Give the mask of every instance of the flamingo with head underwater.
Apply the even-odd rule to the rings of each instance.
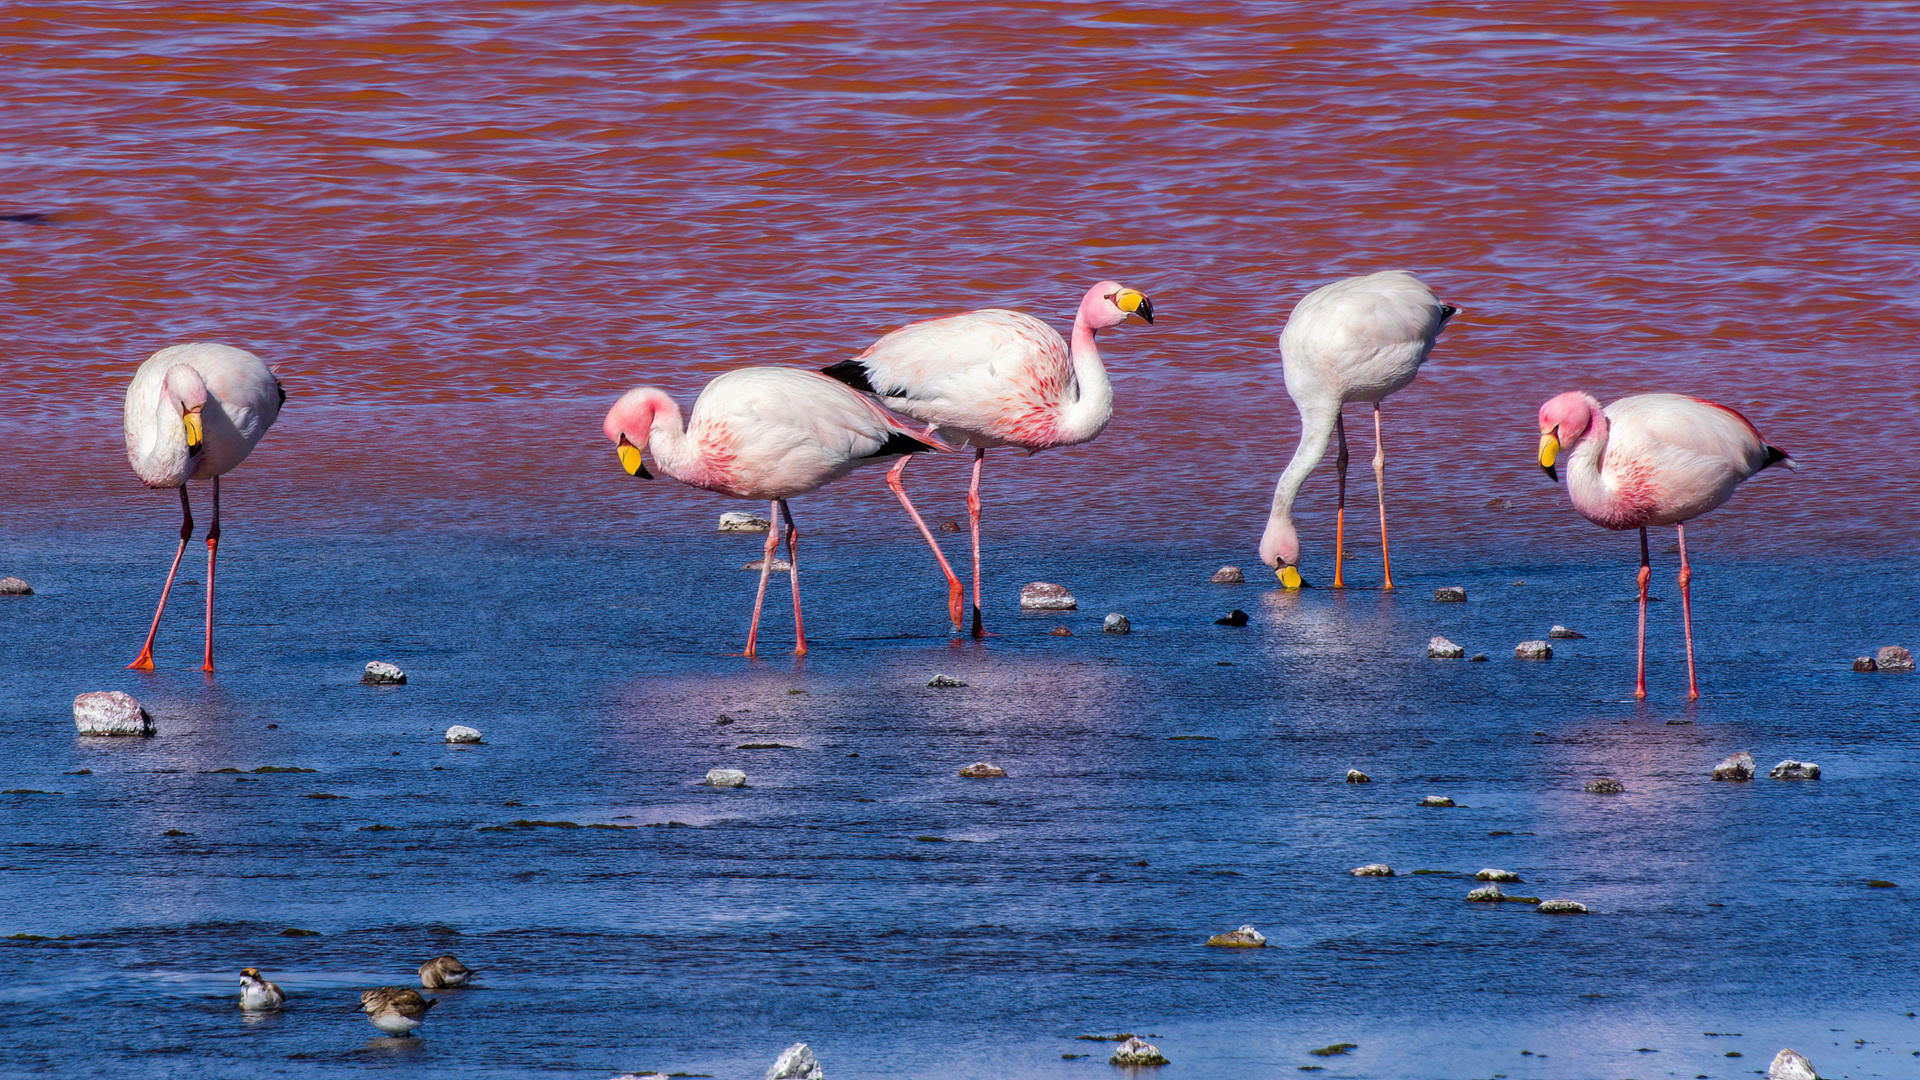
[[[1775,463],[1795,467],[1787,453],[1767,443],[1753,424],[1733,408],[1685,395],[1665,393],[1628,396],[1603,407],[1592,395],[1569,391],[1547,401],[1539,410],[1539,464],[1557,482],[1556,459],[1567,449],[1568,493],[1575,509],[1594,523],[1613,530],[1640,530],[1639,620],[1636,698],[1645,699],[1645,638],[1650,566],[1647,526],[1676,526],[1681,567],[1677,578],[1682,596],[1690,701],[1699,699],[1691,632],[1690,571],[1683,524],[1725,503],[1740,482]]]
[[[724,373],[707,383],[684,421],[678,404],[663,391],[649,387],[634,388],[619,399],[606,416],[602,431],[615,444],[622,467],[631,475],[650,480],[642,452],[650,452],[658,469],[687,485],[739,498],[769,500],[772,513],[745,655],[756,656],[758,624],[784,521],[794,607],[797,656],[807,653],[801,609],[797,548],[798,530],[786,501],[813,491],[860,466],[895,456],[947,448],[882,410],[868,398],[819,373],[779,367],[753,367]]]
[[[138,368],[126,392],[123,424],[128,461],[138,477],[150,488],[178,488],[183,517],[179,542],[143,647],[129,668],[153,671],[152,647],[171,587],[193,527],[187,488],[188,480],[212,480],[212,522],[206,537],[208,556],[203,671],[213,671],[212,640],[215,559],[220,531],[220,477],[242,463],[277,417],[286,395],[270,368],[252,352],[215,343],[195,343],[160,349]]]
[[[973,558],[972,637],[982,637],[980,548],[981,476],[986,449],[1010,445],[1031,452],[1089,442],[1103,431],[1112,416],[1113,390],[1095,343],[1096,331],[1123,324],[1131,315],[1152,323],[1154,306],[1145,294],[1112,281],[1102,281],[1086,291],[1076,313],[1070,343],[1043,321],[1025,313],[1002,309],[984,309],[910,324],[886,334],[860,355],[824,369],[827,375],[879,398],[888,408],[928,423],[931,430],[975,451],[968,505]],[[956,631],[962,624],[962,587],[933,537],[906,495],[901,478],[908,460],[904,458],[889,472],[888,483],[934,552],[949,585],[949,613]]]

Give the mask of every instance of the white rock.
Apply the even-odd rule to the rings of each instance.
[[[1556,624],[1550,630],[1547,636],[1551,639],[1583,639],[1587,636],[1564,626]]]
[[[1078,608],[1074,598],[1063,586],[1042,582],[1035,582],[1029,584],[1022,589],[1020,596],[1020,605],[1023,610],[1072,610]]]
[[[464,725],[453,725],[445,732],[445,739],[446,743],[467,744],[476,744],[482,742],[482,733],[477,729]]]
[[[1427,650],[1427,658],[1444,659],[1460,659],[1465,657],[1465,649],[1442,636],[1433,636],[1430,640]]]
[[[1751,753],[1740,752],[1728,756],[1712,770],[1712,779],[1719,781],[1744,781],[1753,779],[1755,767]]]
[[[1211,577],[1209,582],[1219,584],[1239,584],[1245,582],[1244,572],[1238,567],[1229,565],[1220,567]]]
[[[1126,615],[1119,613],[1110,613],[1103,621],[1102,628],[1103,632],[1114,634],[1130,634],[1130,621]]]
[[[769,520],[754,513],[742,511],[729,511],[720,515],[716,529],[721,532],[767,532],[771,526]]]
[[[769,573],[786,573],[791,571],[791,565],[787,560],[776,557],[770,567]],[[742,566],[741,569],[747,571],[760,572],[765,564],[765,558],[757,559]]]
[[[737,788],[746,786],[746,776],[744,772],[736,769],[720,768],[714,768],[709,771],[703,783],[716,788]]]
[[[1422,807],[1455,807],[1455,802],[1449,797],[1434,795],[1423,796],[1418,805]]]
[[[1476,880],[1488,882],[1498,882],[1513,883],[1522,881],[1521,877],[1516,873],[1507,870],[1492,868],[1485,868],[1475,874]]]
[[[1788,759],[1782,761],[1769,771],[1770,777],[1781,779],[1820,779],[1822,769],[1816,764]]]
[[[1914,672],[1916,664],[1911,654],[1906,648],[1898,646],[1887,646],[1878,650],[1875,658],[1877,669],[1884,672]]]
[[[1471,890],[1465,899],[1470,902],[1502,902],[1506,898],[1504,893],[1497,885],[1489,884]]]
[[[0,595],[33,595],[34,591],[26,580],[11,575],[0,579]]]
[[[959,770],[958,775],[967,778],[1004,778],[1007,774],[1003,768],[988,762],[978,762]]]
[[[824,1072],[807,1044],[796,1043],[783,1052],[765,1074],[763,1080],[823,1080]]]
[[[1266,945],[1267,939],[1251,925],[1242,925],[1235,930],[1225,933],[1213,935],[1206,944],[1211,947],[1238,948],[1260,948]]]
[[[376,685],[392,685],[405,684],[408,678],[403,671],[393,664],[381,661],[371,661],[366,664],[361,681],[363,684]]]
[[[1131,1037],[1119,1047],[1109,1060],[1109,1064],[1127,1066],[1151,1066],[1164,1065],[1169,1062],[1156,1047],[1136,1037]]]
[[[1442,587],[1435,590],[1433,597],[1434,602],[1447,603],[1465,602],[1467,598],[1466,590],[1461,587]]]
[[[1766,1080],[1820,1080],[1810,1062],[1806,1057],[1791,1049],[1783,1048],[1776,1055],[1769,1067]]]
[[[1351,876],[1372,877],[1395,877],[1394,872],[1388,864],[1380,863],[1374,863],[1357,867],[1350,871]]]
[[[1524,659],[1544,660],[1552,658],[1553,648],[1549,641],[1539,639],[1520,642],[1515,648],[1516,657]]]
[[[1370,776],[1356,769],[1349,769],[1345,777],[1345,782],[1352,784],[1363,784],[1372,782]]]
[[[1535,908],[1537,912],[1551,914],[1587,914],[1589,910],[1586,905],[1575,901],[1561,899],[1545,900]]]
[[[154,724],[150,715],[131,695],[118,691],[80,693],[74,700],[73,707],[74,720],[80,735],[117,736],[121,735],[146,736],[154,734]]]
[[[926,685],[931,688],[953,688],[966,687],[968,683],[944,674],[935,674]]]

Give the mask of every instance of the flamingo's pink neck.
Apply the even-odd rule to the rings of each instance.
[[[1104,430],[1112,415],[1112,387],[1096,345],[1096,333],[1101,323],[1099,305],[1105,303],[1100,286],[1096,286],[1084,298],[1076,314],[1069,341],[1074,380],[1065,390],[1056,425],[1059,444],[1073,444],[1088,441]]]

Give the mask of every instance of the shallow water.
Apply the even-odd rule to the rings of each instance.
[[[0,604],[0,785],[0,832],[0,939],[0,974],[0,1074],[583,1076],[646,1068],[752,1078],[790,1041],[810,1041],[833,1076],[1105,1076],[1103,1033],[1150,1033],[1181,1076],[1482,1077],[1741,1077],[1793,1044],[1830,1077],[1915,1076],[1915,681],[1848,671],[1849,658],[1916,635],[1913,478],[1887,452],[1917,406],[1906,345],[1920,337],[1911,200],[1916,13],[1898,5],[1475,5],[1071,4],[473,5],[413,15],[367,6],[16,7],[8,204],[52,219],[0,224],[16,338],[8,353],[0,559],[38,591]],[[775,581],[761,662],[738,660],[759,540],[710,532],[729,500],[618,473],[598,420],[620,389],[649,381],[682,395],[740,363],[830,363],[910,318],[1003,303],[1062,321],[1087,282],[1111,275],[1152,294],[1159,321],[1102,336],[1119,397],[1114,425],[1092,446],[987,462],[989,640],[949,639],[931,565],[872,471],[798,502],[811,655],[792,661],[783,582]],[[1298,432],[1271,343],[1287,307],[1315,283],[1392,266],[1412,268],[1463,309],[1418,381],[1386,404],[1397,592],[1207,585],[1220,563],[1251,566],[1270,488]],[[1631,702],[1633,540],[1580,521],[1532,462],[1537,403],[1571,388],[1694,391],[1742,409],[1803,468],[1764,474],[1690,531],[1704,701],[1686,708],[1668,537],[1657,537],[1648,704]],[[197,673],[198,588],[177,589],[151,677],[128,672],[177,528],[172,495],[141,490],[119,450],[118,397],[135,362],[163,344],[209,337],[272,360],[290,392],[282,420],[225,486],[217,676]],[[445,950],[483,971],[475,989],[445,992],[418,1040],[375,1039],[353,1002]],[[74,739],[74,693],[129,689],[161,718],[156,740]],[[1734,750],[1820,762],[1822,781],[1712,784],[1710,766]],[[1585,919],[1461,901],[1483,865],[1521,872],[1510,892],[1582,900]],[[1310,580],[1327,574],[1333,482],[1322,468],[1298,505]],[[931,519],[961,516],[962,463],[927,460],[908,474]],[[1348,580],[1379,581],[1363,433]],[[231,1002],[249,964],[289,989],[285,1015],[243,1018]],[[1013,594],[1035,578],[1068,583],[1080,612],[1021,616]],[[1530,664],[1511,650],[1558,621],[1589,634]],[[1205,937],[1250,921],[1271,938],[1265,951],[1206,950]],[[1490,655],[1484,665],[1423,659],[1434,633]],[[409,686],[360,687],[367,659],[399,662]],[[749,772],[742,792],[694,785],[720,765]],[[486,746],[444,746],[450,723],[481,727]],[[975,760],[1006,766],[1005,781],[956,777]],[[1627,784],[1620,797],[1579,790],[1602,772]],[[1097,632],[1109,610],[1133,617],[1130,637]],[[1433,587],[1459,584],[1469,604],[1432,605]],[[1402,876],[1350,878],[1374,860]]]

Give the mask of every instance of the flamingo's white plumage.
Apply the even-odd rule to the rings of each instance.
[[[1774,463],[1794,464],[1786,453],[1768,444],[1747,417],[1729,407],[1681,394],[1646,394],[1621,398],[1603,408],[1597,399],[1585,393],[1567,392],[1544,403],[1539,412],[1539,463],[1557,481],[1555,462],[1562,449],[1567,448],[1568,492],[1575,509],[1594,523],[1613,530],[1639,529],[1641,542],[1641,568],[1639,572],[1639,632],[1636,698],[1645,698],[1645,633],[1650,567],[1647,526],[1676,526],[1681,566],[1678,581],[1682,597],[1689,680],[1689,701],[1699,698],[1691,636],[1690,573],[1683,524],[1725,503],[1740,482]]]
[[[1079,304],[1069,340],[1034,316],[1005,309],[986,309],[910,324],[887,334],[860,355],[825,369],[829,375],[877,396],[890,408],[925,422],[950,442],[975,448],[968,504],[973,556],[972,635],[983,635],[980,595],[980,482],[985,450],[1008,445],[1032,452],[1087,442],[1102,433],[1113,413],[1112,388],[1095,343],[1096,331],[1123,324],[1131,314],[1152,323],[1153,305],[1145,294],[1110,280],[1091,286]],[[888,483],[932,549],[948,581],[950,615],[957,630],[961,624],[961,586],[925,524],[906,495],[901,479],[907,458],[889,472]]]
[[[179,488],[183,518],[180,540],[146,640],[131,669],[153,670],[152,647],[171,586],[193,528],[186,482],[212,479],[212,523],[207,535],[206,626],[203,671],[213,671],[212,630],[215,561],[219,535],[220,477],[242,463],[277,417],[286,393],[268,366],[251,352],[221,344],[195,343],[161,349],[140,366],[127,389],[124,410],[124,433],[129,464],[149,488]]]
[[[725,373],[708,382],[684,420],[679,406],[662,390],[645,386],[628,391],[608,412],[603,428],[628,474],[650,479],[641,451],[648,451],[661,471],[687,485],[739,498],[770,500],[772,516],[745,656],[756,655],[758,622],[784,519],[795,613],[796,655],[806,654],[798,578],[797,531],[786,500],[814,491],[857,467],[894,456],[944,447],[844,385],[815,372],[775,367],[754,367]]]
[[[1342,588],[1347,448],[1341,409],[1349,402],[1372,402],[1377,446],[1373,462],[1378,494],[1386,588],[1393,588],[1388,551],[1380,401],[1409,384],[1429,354],[1440,330],[1458,309],[1442,302],[1413,275],[1399,270],[1340,280],[1310,292],[1292,310],[1279,337],[1285,385],[1301,417],[1301,442],[1278,482],[1259,553],[1287,587],[1299,587],[1299,543],[1291,512],[1299,488],[1323,456],[1330,440],[1337,437],[1338,504],[1333,586]]]

